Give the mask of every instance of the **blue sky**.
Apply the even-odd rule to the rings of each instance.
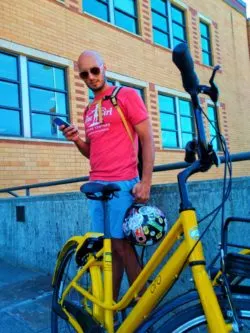
[[[250,0],[244,0],[245,4],[246,2],[247,8],[247,17],[250,17]]]

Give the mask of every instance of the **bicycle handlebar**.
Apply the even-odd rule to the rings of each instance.
[[[193,95],[197,93],[199,84],[199,80],[194,70],[194,64],[190,52],[186,43],[180,43],[174,48],[173,53],[173,61],[180,71],[181,73],[183,85],[184,89],[191,95]]]

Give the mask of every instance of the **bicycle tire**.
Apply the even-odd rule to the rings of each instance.
[[[197,332],[204,333],[208,333],[206,320],[201,304],[197,302],[197,304],[180,309],[176,309],[175,313],[169,318],[165,320],[163,319],[161,323],[156,326],[152,324],[151,328],[154,333],[193,333]],[[234,295],[234,303],[237,310],[239,318],[241,319],[244,326],[242,333],[250,332],[250,299],[249,295],[236,294],[238,295]],[[219,302],[225,318],[228,312],[228,304],[226,299],[219,299]]]
[[[72,279],[76,274],[79,268],[75,260],[75,255],[76,249],[78,244],[76,243],[70,246],[65,254],[62,259],[61,263],[59,267],[52,298],[51,325],[51,333],[62,333],[66,332],[75,333],[76,331],[71,325],[68,320],[67,315],[63,313],[59,314],[60,311],[60,306],[56,308],[59,312],[54,310],[55,304],[57,304],[66,286]],[[96,297],[101,297],[102,293],[100,289],[100,281],[101,277],[99,273],[97,283],[92,283],[93,277],[90,270],[83,275],[81,281],[81,285],[86,289],[90,290]],[[84,307],[91,307],[91,311],[96,312],[97,310],[93,304],[88,304],[85,298],[76,291],[72,290],[69,294],[66,299],[69,303],[75,307],[76,311]],[[93,271],[98,268],[93,267]]]

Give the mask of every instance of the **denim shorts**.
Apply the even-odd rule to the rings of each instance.
[[[88,200],[88,208],[91,221],[91,232],[97,232],[104,233],[107,238],[116,238],[120,239],[124,238],[122,226],[126,211],[134,202],[134,198],[131,192],[132,189],[137,182],[139,182],[139,178],[137,177],[131,180],[110,182],[111,181],[95,181],[102,184],[114,183],[120,186],[121,190],[117,193],[117,197],[115,196],[110,200],[105,203],[102,201]],[[106,205],[106,222],[105,224],[104,217],[104,205]]]

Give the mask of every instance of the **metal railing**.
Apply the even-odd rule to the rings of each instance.
[[[30,189],[53,186],[69,184],[80,182],[85,182],[89,180],[89,176],[82,176],[84,177],[72,178],[48,182],[39,183],[35,184],[30,184],[19,186],[0,189],[0,193],[7,193],[15,197],[19,197],[20,196],[13,191],[25,190],[26,194],[26,196],[30,196]],[[190,165],[191,164],[189,164],[185,162],[177,162],[175,163],[165,164],[157,166],[154,167],[153,172],[169,171],[174,170],[183,169]],[[237,162],[250,160],[250,152],[240,152],[242,153],[232,154],[230,155],[232,163],[233,162]],[[225,157],[220,155],[220,159],[221,163],[225,163]]]

